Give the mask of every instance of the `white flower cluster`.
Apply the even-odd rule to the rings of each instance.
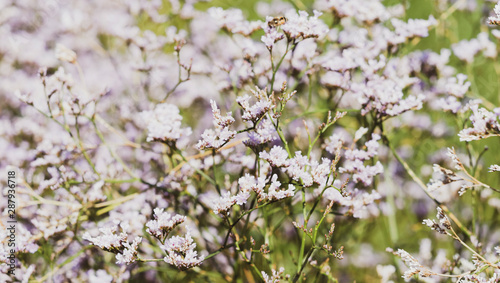
[[[280,146],[275,145],[269,152],[263,151],[258,154],[260,158],[269,162],[271,166],[276,167],[287,167],[289,166],[288,155],[287,151]]]
[[[275,128],[270,119],[264,118],[258,125],[254,131],[248,132],[248,139],[243,141],[244,144],[249,147],[254,148],[271,141],[279,139]]]
[[[404,274],[403,278],[405,278],[405,280],[410,280],[414,275],[418,275],[422,277],[428,277],[435,274],[435,273],[420,264],[417,259],[416,259],[411,255],[403,249],[399,249],[395,253],[391,248],[387,248],[386,250],[401,258],[407,267],[409,267],[409,270],[405,271]]]
[[[147,141],[149,142],[153,141],[170,142],[174,143],[181,138],[189,136],[192,132],[190,127],[185,128],[181,128],[182,117],[177,106],[171,104],[163,103],[157,105],[153,111],[148,111],[142,112],[142,116],[147,122],[148,134]]]
[[[424,95],[410,95],[404,99],[403,89],[407,86],[402,84],[403,82],[384,78],[377,75],[375,75],[365,83],[356,83],[351,85],[351,91],[358,96],[358,100],[363,106],[361,112],[364,116],[371,111],[375,110],[379,117],[392,116],[396,116],[412,109],[421,109],[424,98]]]
[[[491,112],[484,108],[481,108],[476,104],[470,106],[470,110],[473,112],[469,119],[472,123],[472,128],[466,128],[460,131],[458,135],[460,137],[460,141],[470,141],[483,139],[492,136],[496,136],[500,135],[500,124],[498,119],[500,116],[500,108],[496,108]]]
[[[214,100],[211,100],[212,113],[214,118],[214,122],[215,130],[211,129],[206,129],[202,135],[201,134],[202,139],[197,143],[197,148],[201,150],[208,149],[218,149],[223,146],[236,135],[236,132],[228,129],[229,126],[234,123],[235,119],[231,116],[232,112],[228,112],[226,116],[222,116],[220,111],[217,106]]]
[[[237,103],[242,107],[243,111],[242,119],[245,121],[251,121],[255,124],[259,120],[271,109],[274,107],[274,106],[268,97],[266,92],[257,88],[257,91],[251,90],[251,91],[257,100],[257,102],[253,105],[251,107],[249,102],[252,97],[246,94],[236,99]]]
[[[238,9],[232,9],[224,10],[219,7],[212,7],[207,10],[207,12],[216,22],[219,27],[225,29],[230,32],[237,33],[245,35],[249,35],[261,28],[262,22],[260,21],[251,21],[253,22],[246,21],[243,15],[242,10]]]
[[[478,52],[482,51],[484,56],[492,58],[496,57],[497,53],[496,48],[496,44],[489,40],[489,36],[487,32],[483,32],[478,34],[477,38],[474,38],[470,40],[463,40],[451,46],[454,54],[460,59],[468,63],[472,63],[474,61],[474,57]]]
[[[338,203],[344,208],[348,209],[349,213],[355,218],[361,218],[361,219],[379,215],[379,211],[375,204],[376,201],[381,199],[382,197],[377,191],[367,192],[355,189],[347,195],[343,195],[336,189],[331,187],[326,190],[324,194],[325,198]]]
[[[281,184],[278,180],[278,177],[275,173],[270,180],[263,177],[256,178],[247,173],[245,176],[239,178],[238,183],[241,190],[234,196],[229,192],[222,193],[222,196],[215,200],[212,205],[214,213],[222,215],[226,215],[234,204],[244,205],[250,197],[252,191],[256,193],[258,201],[275,201],[294,196],[295,192],[295,186],[289,184],[287,189],[282,189]],[[269,182],[269,186],[266,193],[264,189]]]
[[[425,219],[423,220],[423,224],[427,225],[427,226],[441,234],[447,234],[447,230],[451,229],[451,224],[448,218],[444,213],[440,207],[438,207],[437,210],[437,217],[439,221],[439,223],[434,220],[429,219]]]
[[[313,11],[314,15],[309,17],[308,13],[304,11],[297,12],[293,10],[289,10],[285,15],[287,22],[281,27],[289,40],[293,39],[294,40],[310,38],[320,38],[324,36],[329,30],[325,23],[318,18],[323,14],[320,12],[315,10]]]
[[[273,268],[272,271],[272,275],[270,278],[269,276],[266,272],[262,271],[261,272],[263,278],[265,283],[276,283],[280,282],[280,279],[284,279],[283,276],[285,270],[282,266],[278,271]],[[288,274],[287,277],[289,277]]]
[[[188,231],[184,237],[179,236],[175,236],[168,239],[164,244],[159,247],[166,252],[167,256],[164,257],[164,261],[169,264],[176,266],[179,270],[185,270],[193,267],[198,266],[203,262],[204,258],[203,256],[198,256],[197,251],[193,250],[196,248],[196,244],[192,238],[189,231]]]
[[[369,24],[378,21],[383,21],[387,20],[390,16],[386,9],[380,0],[326,0],[325,7],[327,9],[333,10],[336,16],[343,18],[344,17],[353,17],[360,22],[364,22]]]
[[[366,186],[372,185],[373,177],[376,175],[383,173],[383,167],[379,160],[374,166],[364,165],[364,161],[368,160],[372,158],[378,154],[379,143],[376,141],[380,140],[380,136],[377,134],[372,134],[372,139],[365,143],[366,150],[352,149],[346,151],[345,156],[347,160],[344,162],[343,166],[339,168],[339,173],[352,173],[355,182],[362,182]]]
[[[494,10],[495,16],[490,17],[489,16],[488,21],[490,24],[500,26],[500,1],[495,5]]]
[[[163,208],[154,208],[154,220],[151,220],[146,223],[146,227],[148,227],[145,231],[158,239],[162,240],[177,226],[182,223],[186,220],[186,216],[178,215],[179,214],[174,215],[167,212],[165,212]]]
[[[391,19],[391,22],[395,29],[394,31],[396,40],[392,40],[391,43],[395,44],[399,44],[404,42],[405,40],[410,39],[416,37],[426,37],[430,34],[428,34],[429,27],[433,26],[437,24],[437,22],[433,16],[431,15],[428,20],[418,19],[410,19],[406,22],[395,18]]]
[[[493,166],[492,164],[489,168],[489,172],[500,172],[500,165],[494,164]]]
[[[85,232],[82,238],[90,242],[94,245],[99,247],[102,249],[116,254],[117,263],[122,264],[129,264],[137,260],[137,252],[138,244],[142,241],[142,237],[136,237],[131,245],[127,239],[128,237],[126,233],[122,232],[120,234],[116,234],[117,230],[116,226],[112,227],[105,227],[99,229],[102,235],[94,237],[92,237],[89,232]]]
[[[269,51],[273,49],[275,43],[284,38],[284,34],[279,32],[278,31],[275,27],[269,26],[268,24],[264,24],[263,26],[264,32],[265,30],[265,35],[261,36],[261,41],[265,44]],[[268,21],[272,20],[272,16],[267,18]]]

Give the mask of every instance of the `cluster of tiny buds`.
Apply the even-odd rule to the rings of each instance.
[[[268,254],[272,251],[270,251],[268,243],[266,243],[262,245],[261,246],[259,250],[262,254]]]
[[[311,234],[313,230],[311,227],[308,231],[307,228],[302,224],[300,224],[294,221],[294,222],[291,223],[298,229],[304,232],[304,233],[308,233]]]
[[[437,210],[437,217],[439,221],[439,223],[438,224],[435,220],[425,219],[424,218],[423,223],[432,229],[441,234],[448,234],[447,230],[451,230],[452,228],[451,223],[448,218],[440,207],[438,207]]]

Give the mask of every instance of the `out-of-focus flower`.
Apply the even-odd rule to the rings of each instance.
[[[309,17],[308,13],[304,11],[299,11],[298,13],[290,9],[285,15],[287,19],[286,23],[281,26],[288,39],[294,39],[319,38],[323,37],[328,32],[328,28],[325,23],[318,18],[322,13],[314,10],[314,15]]]
[[[219,7],[212,7],[207,10],[208,14],[213,18],[214,18],[217,24],[221,28],[223,28],[233,33],[239,33],[247,36],[260,29],[262,24],[262,21],[254,21],[250,22],[245,20],[242,11],[239,9],[232,9],[224,10]]]
[[[76,63],[77,57],[76,53],[72,50],[61,44],[57,44],[55,53],[58,60],[65,61],[73,64]]]
[[[390,15],[380,0],[327,0],[325,4],[325,8],[333,11],[335,15],[342,18],[345,17],[352,17],[360,22],[364,23],[371,24],[377,21],[384,21],[388,19]]]
[[[177,140],[189,136],[192,132],[190,127],[182,128],[181,125],[182,117],[177,106],[171,104],[164,103],[157,105],[153,111],[148,111],[142,112],[143,119],[147,122],[148,133],[147,142],[158,141],[175,144]]]

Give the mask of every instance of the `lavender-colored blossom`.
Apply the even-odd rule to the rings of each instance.
[[[272,50],[276,42],[280,41],[284,38],[284,34],[279,32],[276,28],[268,26],[269,25],[265,24],[264,23],[263,28],[265,32],[265,35],[261,36],[261,40],[269,50]],[[269,20],[273,19],[269,17],[268,20]]]
[[[274,167],[285,167],[289,166],[288,155],[287,151],[281,147],[279,146],[273,146],[273,147],[269,152],[265,152],[265,151],[260,152],[259,157],[267,161]]]
[[[369,24],[378,21],[383,21],[387,20],[390,15],[382,3],[378,0],[328,0],[325,4],[325,8],[333,11],[337,17],[352,17],[360,22],[364,22]]]
[[[258,124],[257,128],[253,131],[248,132],[248,139],[243,141],[244,144],[249,147],[255,148],[261,145],[278,139],[279,138],[275,128],[270,119],[265,118]]]
[[[260,21],[255,21],[249,22],[244,19],[242,11],[239,9],[232,9],[224,10],[219,7],[213,7],[208,9],[207,13],[214,19],[219,27],[227,30],[233,33],[239,33],[247,36],[260,29],[262,22]]]
[[[309,16],[307,12],[303,11],[296,12],[290,9],[285,15],[287,18],[287,22],[281,26],[283,30],[289,40],[293,39],[320,38],[324,36],[328,31],[328,27],[318,18],[323,14],[315,10],[313,16]]]
[[[469,63],[473,62],[474,58],[474,57],[482,48],[481,44],[480,44],[479,40],[475,39],[471,39],[470,41],[466,40],[463,40],[457,43],[452,45],[452,49],[454,54],[461,60],[465,61]]]
[[[220,110],[217,106],[214,100],[211,100],[212,114],[213,114],[215,130],[209,129],[205,130],[203,134],[201,135],[202,139],[197,143],[196,147],[201,150],[206,149],[218,149],[225,145],[229,141],[236,135],[236,132],[228,129],[229,126],[234,123],[235,119],[231,116],[232,112],[228,112],[226,116],[222,116]]]
[[[191,133],[191,128],[182,128],[181,125],[182,117],[177,106],[171,104],[163,103],[157,105],[153,111],[142,112],[143,118],[147,121],[148,133],[147,142],[154,141],[172,142],[174,143],[181,138],[188,137]]]
[[[257,121],[271,109],[274,108],[265,91],[263,91],[257,88],[257,90],[252,92],[257,101],[254,105],[250,106],[249,102],[251,98],[249,95],[245,95],[236,99],[237,103],[243,108],[244,112],[241,118],[246,121],[251,121],[255,123]]]
[[[405,39],[410,39],[416,37],[428,37],[428,31],[429,27],[437,24],[437,22],[433,16],[431,15],[428,20],[418,19],[409,19],[407,23],[397,19],[392,19],[391,22],[395,29],[396,35]]]

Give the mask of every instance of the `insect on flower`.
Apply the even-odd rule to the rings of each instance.
[[[279,16],[275,17],[267,23],[270,28],[272,27],[276,27],[285,24],[287,22],[287,18],[283,16]]]

